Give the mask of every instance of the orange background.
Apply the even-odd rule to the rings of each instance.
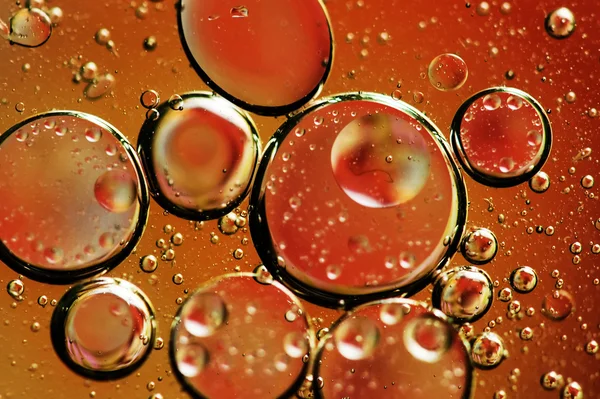
[[[600,109],[599,73],[600,69],[600,7],[595,0],[576,1],[569,5],[579,23],[573,36],[560,42],[544,32],[544,17],[550,10],[567,4],[552,0],[542,2],[515,0],[508,15],[500,12],[501,2],[491,2],[489,16],[476,15],[476,2],[468,9],[462,1],[376,0],[328,0],[327,5],[336,42],[334,64],[323,94],[360,90],[391,94],[399,86],[404,100],[414,105],[413,94],[423,92],[424,101],[415,105],[433,119],[447,137],[453,113],[469,95],[490,86],[507,84],[529,92],[549,110],[554,132],[554,146],[545,170],[553,180],[549,191],[542,195],[533,194],[525,184],[509,189],[489,189],[466,178],[470,197],[469,224],[493,229],[501,245],[495,261],[483,267],[502,288],[508,286],[507,277],[517,265],[531,265],[538,273],[541,282],[532,294],[514,294],[524,310],[533,306],[536,315],[512,321],[506,317],[506,304],[498,301],[475,327],[478,332],[499,316],[504,321],[492,329],[503,336],[511,356],[495,370],[477,373],[475,398],[492,398],[495,391],[503,388],[511,398],[558,398],[558,391],[545,392],[538,381],[543,373],[553,370],[582,384],[586,398],[600,397],[600,355],[585,354],[584,346],[590,339],[600,340],[600,286],[592,283],[600,275],[598,257],[590,252],[591,243],[600,243],[600,233],[592,223],[600,217],[597,186],[588,191],[597,195],[591,199],[579,182],[586,173],[600,179],[596,155],[600,117],[590,118],[586,112],[593,107]],[[112,123],[134,143],[146,111],[138,104],[141,92],[150,88],[159,92],[163,101],[173,94],[206,88],[189,65],[179,41],[174,1],[149,2],[147,18],[136,18],[134,3],[115,0],[93,1],[55,0],[48,4],[60,6],[66,15],[46,45],[30,50],[0,41],[0,132],[34,113],[55,109],[72,109],[92,113]],[[40,307],[36,301],[41,294],[58,300],[67,287],[45,285],[25,279],[25,300],[12,307],[13,299],[6,293],[0,295],[0,398],[87,398],[95,391],[95,398],[145,398],[158,391],[169,399],[186,398],[170,371],[166,348],[154,352],[138,372],[121,381],[89,382],[69,371],[53,352],[48,335],[52,306]],[[109,275],[126,276],[146,292],[156,307],[160,337],[167,339],[170,323],[177,308],[176,299],[209,277],[239,268],[247,272],[260,262],[251,244],[241,244],[249,232],[241,231],[232,237],[221,236],[213,220],[196,231],[193,223],[167,215],[153,202],[150,220],[136,253]],[[469,77],[463,88],[455,92],[439,92],[425,78],[429,61],[442,52],[456,52],[468,65]],[[117,78],[113,94],[92,103],[83,97],[84,85],[72,83],[72,62],[96,61],[101,72],[110,72]],[[556,280],[549,274],[556,269],[576,301],[576,312],[563,322],[551,322],[540,313],[542,297],[553,290]],[[139,270],[139,256],[157,252],[156,239],[169,237],[162,228],[169,223],[185,236],[183,246],[177,247],[175,263],[161,262],[153,280]],[[94,42],[94,33],[103,26],[111,31],[119,57]],[[264,143],[284,118],[254,117]],[[328,326],[338,313],[308,305],[310,316],[321,318],[319,327]],[[574,266],[569,247],[574,240],[584,244],[580,263]],[[16,8],[14,1],[0,0],[0,18],[6,20]],[[526,232],[527,227],[554,226],[553,236]],[[144,51],[143,42],[148,35],[155,35],[159,46],[152,52]],[[4,285],[18,275],[6,267],[0,267],[0,283]],[[527,326],[534,330],[533,341],[521,341],[517,331]],[[592,147],[591,157],[577,162],[572,160],[584,147]],[[174,273],[183,273],[185,280],[181,286],[171,283]],[[570,105],[564,101],[565,93],[574,91],[578,99]],[[237,261],[232,254],[236,248],[243,248],[245,256]],[[381,32],[387,32],[391,39],[382,45],[378,39]],[[29,327],[35,320],[43,325],[35,334]],[[210,243],[210,232],[219,234],[219,244]],[[14,110],[19,101],[26,105],[22,114]],[[514,70],[515,78],[508,82],[504,74]],[[152,380],[157,386],[151,393],[145,386]],[[510,374],[517,367],[521,374],[516,380]],[[457,255],[452,263],[459,265],[465,262]],[[430,299],[427,290],[416,299]],[[351,43],[345,42],[349,32],[355,35]],[[27,73],[21,69],[26,62],[32,67]],[[570,194],[561,193],[570,186]],[[499,224],[500,213],[506,218]]]

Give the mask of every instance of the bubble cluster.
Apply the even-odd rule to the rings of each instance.
[[[52,316],[51,327],[51,335],[54,348],[61,360],[74,371],[87,377],[97,379],[109,379],[122,377],[132,372],[141,365],[152,349],[156,325],[152,305],[144,293],[134,285],[122,279],[100,278],[74,286],[60,300]]]
[[[487,89],[472,96],[458,110],[453,120],[451,130],[451,141],[454,152],[467,173],[475,180],[483,184],[496,187],[514,186],[530,179],[541,169],[548,157],[551,146],[551,129],[547,114],[538,102],[528,94],[520,90],[504,87]]]
[[[432,301],[433,305],[455,321],[460,322],[472,322],[482,317],[491,307],[493,300],[493,285],[491,280],[486,272],[478,268],[465,266],[467,267],[458,267],[441,273],[436,279],[432,296]]]
[[[147,119],[142,128],[138,140],[138,147],[149,181],[152,194],[161,206],[176,215],[188,219],[200,220],[217,218],[230,212],[242,201],[249,191],[256,167],[260,146],[257,132],[253,122],[247,114],[226,101],[210,93],[196,92],[181,95],[181,110],[173,110],[169,103],[163,103],[155,109],[159,116],[155,119]]]
[[[314,343],[314,334],[311,330],[300,302],[288,291],[276,282],[265,280],[261,274],[241,273],[218,277],[204,284],[187,298],[179,310],[172,327],[171,342],[172,365],[185,388],[196,397],[227,397],[244,398],[267,397],[285,397],[285,393],[299,386],[305,377],[307,365],[302,359],[309,355]],[[259,284],[259,279],[266,283]]]
[[[481,265],[490,262],[495,256],[497,254],[498,246],[497,238],[493,232],[486,228],[474,227],[466,231],[460,247],[462,254],[466,260],[476,265]]]
[[[468,71],[466,63],[462,58],[455,54],[445,53],[434,58],[429,65],[428,70],[428,75],[430,83],[437,89],[441,91],[448,91],[457,90],[463,86],[467,79],[468,75]]]
[[[391,398],[444,398],[469,397],[471,390],[471,368],[466,347],[459,335],[439,312],[430,310],[422,303],[405,299],[390,299],[361,306],[345,315],[321,338],[313,375],[320,377],[324,383],[319,389],[319,394],[323,399],[346,397],[364,398],[373,396]]]
[[[242,6],[234,0],[182,0],[179,21],[183,45],[190,61],[202,79],[223,96],[242,107],[257,113],[271,115],[280,115],[294,110],[318,93],[329,72],[333,54],[333,44],[328,18],[320,1],[310,0],[299,2],[291,0],[247,0]],[[252,31],[252,40],[240,40],[248,35]]]
[[[465,221],[465,189],[457,169],[447,151],[447,146],[438,129],[418,111],[406,104],[381,95],[363,93],[342,95],[322,100],[296,115],[284,124],[266,149],[251,200],[250,226],[253,240],[260,256],[273,275],[306,296],[308,300],[334,307],[340,307],[339,299],[344,299],[346,307],[352,302],[360,302],[362,295],[398,290],[407,292],[425,283],[425,278],[456,250]]]
[[[0,205],[0,257],[10,266],[31,278],[61,282],[73,281],[115,266],[130,253],[137,242],[146,222],[149,200],[136,153],[126,140],[114,127],[91,115],[69,111],[56,111],[38,115],[15,125],[0,139],[0,196],[4,199]]]

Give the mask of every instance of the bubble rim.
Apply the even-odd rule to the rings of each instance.
[[[456,112],[451,123],[450,130],[450,145],[455,156],[466,173],[475,181],[488,187],[503,188],[514,187],[531,179],[535,174],[541,170],[547,161],[552,148],[552,129],[548,115],[539,102],[531,95],[517,88],[498,86],[485,89],[476,93],[463,102]],[[540,159],[538,163],[530,170],[519,176],[512,176],[504,178],[484,175],[473,167],[463,149],[463,145],[460,130],[463,118],[466,112],[474,102],[488,94],[500,93],[499,92],[514,95],[529,103],[536,112],[542,124],[542,129],[545,140],[544,146],[541,148]]]
[[[306,331],[308,338],[308,351],[309,359],[314,358],[312,356],[316,349],[316,333],[312,322],[303,304],[293,292],[280,283],[275,280],[269,283],[261,282],[257,279],[259,273],[247,272],[234,272],[225,274],[211,278],[200,284],[182,303],[177,310],[170,327],[169,351],[168,352],[171,369],[177,380],[185,392],[189,394],[193,399],[210,399],[195,388],[180,371],[177,365],[176,358],[177,349],[175,348],[176,336],[179,330],[181,322],[181,313],[187,303],[190,302],[195,295],[210,292],[210,288],[230,278],[251,278],[258,284],[262,285],[273,286],[287,296],[293,304],[297,305],[303,312],[302,317],[305,321],[307,326]],[[310,368],[310,361],[303,364],[302,368],[296,379],[289,388],[276,397],[282,399],[293,397],[301,386]]]
[[[441,272],[436,278],[433,284],[432,299],[432,306],[443,314],[451,321],[456,324],[468,323],[472,323],[477,321],[484,317],[490,310],[495,299],[493,282],[488,273],[484,270],[474,266],[458,266],[451,269]],[[490,300],[486,307],[479,313],[472,317],[455,317],[444,313],[441,309],[442,296],[444,289],[441,285],[443,277],[446,276],[450,277],[455,274],[462,271],[468,271],[482,274],[487,280],[491,295]]]
[[[462,175],[453,157],[448,143],[437,126],[426,116],[414,107],[400,100],[395,100],[388,96],[378,93],[358,91],[335,94],[314,101],[289,116],[267,142],[259,165],[249,203],[249,224],[252,241],[261,260],[273,277],[291,290],[294,294],[307,301],[322,307],[347,310],[364,303],[396,296],[409,297],[424,289],[430,282],[436,271],[446,266],[458,250],[466,225],[468,209],[468,198],[466,186]],[[268,220],[265,209],[266,179],[268,168],[277,154],[280,145],[294,129],[297,124],[312,112],[336,103],[350,101],[366,101],[387,106],[404,113],[421,123],[437,145],[448,166],[448,173],[453,180],[458,204],[456,221],[451,240],[446,247],[446,251],[436,265],[432,266],[431,271],[420,279],[404,286],[383,285],[374,287],[364,294],[341,294],[327,291],[307,285],[294,277],[284,268],[278,266],[277,257],[268,225]]]
[[[298,109],[319,95],[329,76],[333,64],[335,49],[333,31],[329,14],[323,0],[309,0],[315,1],[320,5],[326,19],[330,44],[328,61],[321,79],[317,85],[303,97],[289,104],[281,106],[267,106],[249,103],[239,99],[229,93],[214,82],[195,59],[187,43],[183,29],[182,16],[186,1],[199,1],[197,0],[182,0],[176,4],[177,12],[177,22],[180,41],[185,54],[192,67],[196,73],[209,88],[233,104],[247,111],[263,116],[273,116],[273,117],[285,115]]]
[[[161,116],[155,121],[146,119],[141,127],[137,140],[137,152],[141,160],[142,168],[146,173],[149,191],[156,203],[171,214],[183,219],[195,221],[205,221],[219,218],[229,213],[239,206],[250,193],[255,179],[262,148],[259,134],[255,123],[249,114],[223,98],[211,92],[205,91],[191,91],[179,95],[183,101],[192,98],[199,98],[220,102],[222,107],[229,107],[245,120],[251,134],[251,140],[254,146],[255,160],[248,183],[239,197],[225,208],[199,211],[184,207],[171,202],[164,194],[156,177],[156,170],[153,163],[153,150],[155,132],[162,115],[170,112],[175,113],[180,111],[172,109],[166,100],[153,109],[157,110]]]
[[[328,331],[318,342],[315,357],[311,359],[311,370],[314,376],[318,377],[320,368],[322,364],[322,358],[327,342],[333,339],[334,332],[340,324],[362,310],[374,306],[379,306],[387,304],[407,304],[412,307],[420,307],[447,323],[452,331],[456,333],[455,339],[459,341],[463,344],[465,357],[465,371],[466,377],[464,386],[465,390],[462,399],[469,399],[475,391],[475,386],[474,365],[470,357],[471,348],[470,344],[454,327],[447,316],[439,310],[423,302],[412,299],[400,297],[390,298],[364,303],[347,311],[331,324]],[[326,399],[319,389],[314,389],[315,399]]]
[[[498,241],[497,237],[493,231],[489,229],[484,227],[472,226],[464,232],[464,235],[461,240],[460,247],[460,251],[462,256],[470,263],[474,265],[479,266],[492,262],[495,258],[498,252]],[[481,261],[472,259],[466,255],[466,250],[465,245],[470,235],[480,229],[484,229],[488,231],[492,236],[495,242],[495,250],[493,254],[489,260]]]
[[[120,379],[129,375],[143,365],[152,352],[157,334],[156,332],[158,323],[153,305],[145,293],[137,286],[121,278],[101,277],[74,286],[67,291],[57,303],[50,320],[50,337],[54,351],[62,362],[71,370],[80,375],[98,381],[106,381]],[[142,355],[128,366],[111,371],[99,370],[92,370],[77,363],[69,356],[65,338],[65,328],[70,308],[80,299],[81,295],[110,285],[114,285],[140,298],[148,310],[151,335]]]
[[[65,285],[98,275],[102,275],[120,265],[132,252],[141,238],[145,229],[148,220],[150,201],[146,179],[137,153],[124,135],[115,127],[99,117],[85,112],[66,110],[58,110],[40,113],[25,119],[14,125],[0,135],[0,148],[5,140],[22,127],[44,118],[66,116],[82,119],[94,124],[111,133],[125,151],[137,177],[137,199],[139,207],[138,217],[128,242],[117,252],[111,257],[80,269],[72,270],[47,269],[24,261],[16,255],[0,240],[0,261],[16,272],[38,282],[56,285]]]

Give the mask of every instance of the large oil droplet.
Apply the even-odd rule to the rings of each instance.
[[[0,204],[0,258],[20,273],[32,278],[63,283],[86,277],[115,266],[131,252],[139,239],[147,218],[149,199],[136,153],[120,132],[106,122],[92,115],[69,111],[56,111],[35,116],[14,126],[0,138],[0,195],[3,199]]]
[[[414,124],[389,114],[378,113],[354,119],[338,133],[331,150],[331,166],[337,183],[349,197],[361,205],[371,208],[393,207],[408,202],[418,195],[429,179],[431,159],[426,139]]]
[[[354,398],[368,398],[377,392],[381,392],[382,397],[396,399],[409,397],[413,399],[439,398],[444,399],[470,397],[472,368],[466,346],[456,331],[439,311],[428,309],[426,304],[406,299],[394,298],[361,306],[343,316],[340,321],[333,325],[330,332],[321,337],[318,354],[314,362],[314,375],[319,377],[326,383],[319,387],[319,397],[329,399],[349,397]]]
[[[490,278],[486,272],[480,269],[466,266],[468,267],[459,267],[445,272],[440,275],[435,282],[432,302],[434,306],[442,310],[447,316],[452,318],[456,321],[468,322],[472,322],[482,317],[491,307],[493,300],[493,284]]]
[[[155,199],[164,208],[178,216],[190,219],[212,219],[225,215],[236,207],[247,196],[255,170],[260,149],[258,134],[253,122],[247,114],[223,99],[209,93],[198,92],[181,95],[181,110],[174,110],[165,102],[156,109],[160,116],[156,119],[147,119],[143,126],[138,139],[138,145]]]
[[[9,21],[10,31],[8,38],[11,42],[26,47],[37,47],[42,45],[50,38],[52,31],[52,23],[47,13],[37,8],[22,8],[13,14]]]
[[[561,7],[554,10],[547,15],[545,22],[545,28],[547,33],[552,37],[558,39],[564,39],[572,35],[575,30],[576,26],[575,16],[571,10],[565,7]]]
[[[472,344],[471,351],[471,358],[475,366],[484,369],[494,368],[498,366],[506,356],[506,351],[504,342],[500,336],[493,332],[484,332],[476,337]]]
[[[552,292],[544,297],[542,304],[542,313],[549,318],[553,320],[562,320],[568,317],[575,309],[575,301],[572,295],[568,292],[564,290],[558,290]]]
[[[376,294],[409,292],[429,276],[430,272],[456,251],[465,219],[466,201],[463,183],[440,132],[425,116],[407,104],[389,97],[370,93],[351,93],[321,100],[310,108],[294,115],[280,129],[265,151],[250,205],[255,211],[250,213],[250,226],[253,240],[264,264],[272,274],[306,295],[306,299],[322,305],[337,307],[363,301],[367,294]]]
[[[346,359],[353,360],[358,360],[366,358],[372,355],[376,348],[380,338],[380,333],[376,324],[368,318],[360,317],[352,317],[344,320],[335,330],[334,337],[337,349]]]
[[[445,53],[434,58],[429,65],[428,72],[429,82],[437,89],[443,91],[449,91],[456,90],[462,87],[466,81],[468,76],[468,71],[466,63],[462,58],[455,54]]]
[[[551,148],[551,129],[547,114],[539,103],[527,93],[513,88],[490,88],[474,95],[463,104],[457,112],[452,122],[451,139],[453,149],[466,172],[475,180],[486,185],[498,187],[514,186],[530,179],[540,170],[547,159]]]
[[[125,280],[109,278],[99,278],[73,287],[63,296],[57,305],[52,317],[51,328],[52,342],[55,350],[63,362],[74,371],[88,377],[98,379],[116,378],[129,374],[141,365],[151,350],[155,332],[154,311],[149,300],[141,290]]]
[[[172,326],[171,345],[172,363],[186,390],[194,397],[222,398],[235,398],[280,397],[290,388],[304,379],[308,365],[302,359],[309,355],[314,344],[314,334],[309,328],[308,320],[300,302],[277,282],[262,284],[258,282],[261,277],[254,273],[238,273],[215,278],[205,283],[187,298],[180,308]]]
[[[179,20],[183,44],[191,63],[203,80],[219,93],[244,108],[260,114],[279,115],[295,110],[319,92],[330,68],[333,48],[329,22],[320,1],[312,0],[298,2],[294,0],[247,0],[241,6],[237,0],[182,0]]]
[[[498,248],[498,243],[495,234],[487,228],[473,227],[467,231],[461,243],[461,251],[466,260],[476,265],[481,265],[490,262],[496,255]]]

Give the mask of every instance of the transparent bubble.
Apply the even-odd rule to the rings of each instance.
[[[461,251],[466,260],[477,265],[481,265],[490,262],[495,256],[497,254],[498,246],[497,238],[493,232],[486,228],[474,227],[467,231],[461,243]]]
[[[425,137],[409,122],[390,115],[391,114],[381,114],[367,115],[354,119],[339,132],[331,149],[331,166],[337,183],[350,198],[361,205],[371,208],[393,207],[408,202],[418,195],[429,179],[431,162],[428,145]]]
[[[58,111],[35,116],[12,127],[0,140],[0,197],[4,199],[0,204],[0,240],[0,258],[17,271],[32,278],[60,282],[70,282],[82,277],[86,277],[115,266],[130,253],[137,242],[146,222],[149,200],[135,151],[115,128],[98,118],[91,115],[69,111]]]
[[[542,304],[542,313],[547,317],[553,320],[563,320],[575,311],[575,301],[572,295],[568,292],[564,290],[558,290],[552,292],[544,297]]]
[[[238,273],[215,278],[205,283],[184,301],[173,323],[171,333],[171,343],[172,364],[184,387],[193,397],[230,398],[282,397],[283,393],[304,379],[308,366],[302,359],[309,355],[314,345],[314,332],[310,329],[306,315],[299,301],[277,282],[258,284],[260,277],[253,273]],[[296,317],[288,320],[283,315],[292,310]]]
[[[248,115],[223,99],[209,93],[197,92],[182,95],[182,110],[174,111],[167,103],[163,103],[156,109],[160,116],[154,120],[148,118],[143,126],[138,139],[139,150],[148,176],[153,195],[161,206],[178,216],[195,220],[216,218],[225,215],[236,207],[248,193],[255,170],[260,149],[259,141],[255,126]]]
[[[63,362],[75,372],[94,379],[118,378],[129,374],[141,365],[150,352],[155,332],[154,311],[149,300],[141,290],[125,280],[109,278],[99,278],[73,287],[61,298],[52,316],[51,329],[52,341],[55,350]]]
[[[534,269],[528,266],[522,266],[515,269],[511,272],[510,279],[510,283],[514,290],[520,293],[528,293],[534,290],[537,285],[538,281],[537,274]]]
[[[501,87],[487,89],[472,96],[459,108],[453,120],[451,130],[451,141],[454,152],[467,173],[475,180],[488,186],[501,187],[514,186],[530,179],[541,169],[548,157],[551,147],[551,129],[547,114],[538,102],[528,94],[517,89]]]
[[[272,115],[281,115],[296,109],[319,92],[331,66],[333,45],[328,18],[320,1],[314,0],[299,2],[292,0],[248,0],[241,5],[233,0],[212,0],[206,1],[182,0],[179,18],[182,41],[189,59],[196,71],[213,89],[242,107],[257,113]],[[251,31],[253,40],[241,40]]]
[[[500,336],[493,332],[484,332],[475,338],[471,345],[471,358],[475,366],[484,369],[494,368],[498,366],[506,356],[506,351],[504,342]]]
[[[575,17],[571,10],[565,7],[561,7],[554,10],[547,15],[545,22],[545,28],[547,33],[552,37],[558,39],[564,39],[572,35],[576,27]]]
[[[42,45],[50,38],[52,31],[52,23],[47,13],[37,8],[22,8],[14,13],[9,20],[10,32],[8,39],[13,43],[26,47],[37,47]]]
[[[373,321],[365,317],[351,317],[344,320],[335,330],[333,335],[337,349],[346,359],[353,360],[358,360],[366,358],[373,354],[379,342],[380,334],[378,327]]]
[[[484,316],[491,306],[493,301],[493,284],[488,274],[484,271],[475,267],[467,267],[455,268],[444,272],[437,277],[434,287],[432,299],[433,305],[455,321],[463,322],[467,321],[471,322],[475,321]]]
[[[305,295],[307,300],[333,307],[338,307],[362,301],[366,294],[379,294],[396,289],[406,293],[423,283],[430,272],[456,251],[465,216],[465,191],[455,165],[447,152],[445,143],[437,128],[419,112],[407,104],[389,97],[370,93],[351,93],[324,99],[294,116],[282,126],[276,140],[272,140],[263,158],[270,161],[261,167],[251,201],[250,225],[253,241],[264,264],[273,274]]]
[[[529,181],[529,185],[530,189],[536,193],[544,193],[549,189],[550,185],[550,177],[545,172],[541,171],[533,176]]]
[[[321,338],[313,375],[320,377],[325,384],[319,389],[319,396],[325,399],[350,397],[355,398],[373,397],[374,393],[381,392],[382,397],[397,399],[409,397],[414,399],[437,398],[465,398],[470,397],[472,368],[469,361],[467,348],[458,334],[439,312],[429,310],[425,304],[407,299],[394,298],[364,305],[343,316],[340,321],[334,324],[330,332]],[[392,319],[393,323],[385,322]]]
[[[456,90],[462,87],[466,81],[468,76],[468,71],[466,63],[462,58],[455,54],[449,53],[445,53],[434,58],[429,65],[428,72],[429,81],[435,88],[441,91],[449,91]]]

